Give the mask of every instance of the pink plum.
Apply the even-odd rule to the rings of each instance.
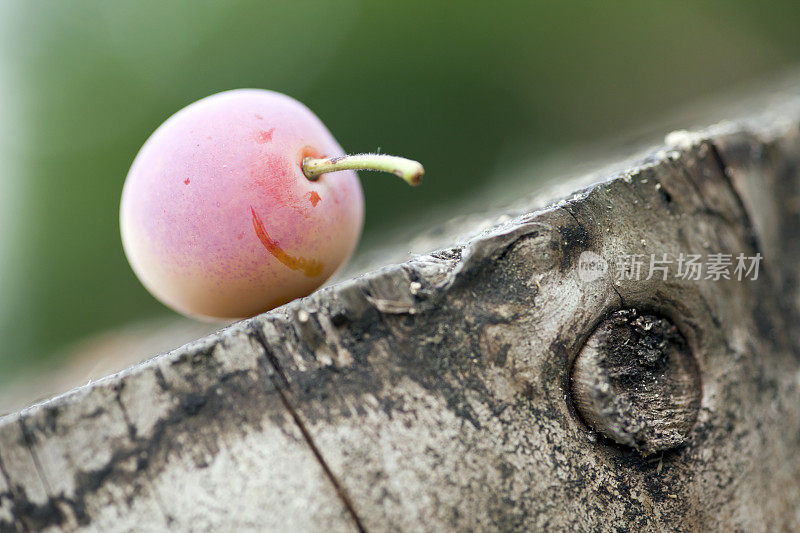
[[[416,161],[380,154],[346,155],[328,130],[308,108],[286,95],[261,89],[242,89],[219,93],[193,103],[171,117],[153,133],[137,155],[128,174],[122,194],[120,220],[123,247],[133,269],[146,288],[162,302],[185,315],[217,319],[249,317],[314,291],[352,255],[362,228],[364,213],[363,193],[355,169],[388,171],[417,186],[425,170]]]
[[[323,283],[349,258],[357,243],[363,225],[364,201],[361,186],[354,170],[326,173],[314,182],[306,177],[301,166],[304,158],[337,158],[345,153],[322,122],[304,105],[285,95],[266,90],[240,89],[209,96],[179,111],[156,130],[140,150],[128,174],[122,194],[120,219],[123,247],[133,269],[146,288],[162,302],[180,312],[192,316],[225,319],[249,317],[311,292]]]

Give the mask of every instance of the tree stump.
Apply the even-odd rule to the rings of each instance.
[[[670,135],[669,142],[560,201],[496,215],[492,227],[434,252],[351,279],[69,393],[0,419],[0,530],[107,531],[178,530],[372,531],[515,530],[767,530],[800,528],[800,346],[798,337],[800,229],[800,110],[790,102],[775,111],[692,134]],[[671,254],[764,256],[757,279],[678,279],[675,263],[646,280],[609,275],[618,257]],[[588,278],[581,270],[582,256],[603,267]],[[597,329],[620,312],[628,313],[617,328]],[[579,353],[590,360],[573,368]]]

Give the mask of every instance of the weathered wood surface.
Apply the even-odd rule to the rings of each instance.
[[[453,246],[349,280],[90,385],[0,420],[0,530],[196,531],[205,530],[347,531],[536,530],[788,530],[800,528],[800,362],[798,321],[800,234],[800,113],[792,105],[775,114],[669,139],[678,145],[660,148],[557,204],[521,210],[489,230]],[[681,446],[649,457],[596,435],[576,414],[569,394],[571,364],[599,322],[619,309],[635,309],[667,319],[678,328],[695,359],[703,387],[698,416]],[[576,274],[581,252],[590,250],[609,260],[631,253],[762,253],[764,259],[758,281],[599,280],[583,283]]]

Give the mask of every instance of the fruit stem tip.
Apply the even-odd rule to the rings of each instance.
[[[424,168],[419,162],[401,157],[382,154],[365,153],[328,158],[317,158],[305,157],[302,162],[302,171],[309,180],[316,181],[322,174],[345,170],[361,170],[382,171],[394,174],[413,186],[419,185],[424,174]]]

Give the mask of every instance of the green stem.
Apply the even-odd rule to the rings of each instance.
[[[369,170],[390,172],[405,180],[409,185],[416,186],[421,182],[424,172],[424,168],[419,162],[400,157],[381,154],[355,154],[329,158],[315,158],[307,157],[302,160],[302,167],[303,173],[309,180],[316,181],[322,174],[344,170]]]

